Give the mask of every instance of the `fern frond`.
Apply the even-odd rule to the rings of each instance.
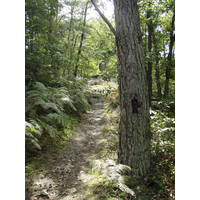
[[[36,90],[44,91],[48,89],[44,86],[45,85],[40,82],[35,82],[34,87]]]
[[[70,109],[74,111],[78,111],[77,110],[73,104],[73,101],[67,96],[63,97],[61,100],[64,102],[65,106],[66,106]]]
[[[30,129],[31,132],[35,132],[36,134],[37,131],[34,126],[30,123],[29,124],[26,120],[25,122],[25,130],[29,131]]]
[[[37,98],[31,100],[34,100],[34,104],[32,105],[39,105],[47,103],[40,97],[35,97]]]
[[[89,107],[90,106],[84,94],[79,92],[79,93],[76,94],[72,96],[73,103],[76,109],[80,112],[85,112]]]
[[[30,90],[32,91],[28,91],[27,94],[26,100],[30,101],[30,100],[35,98],[41,95],[41,92],[37,90]]]
[[[44,129],[48,130],[48,133],[51,138],[54,138],[55,136],[54,132],[57,131],[56,128],[55,128],[52,126],[45,123],[43,123],[43,125]]]
[[[122,174],[126,173],[127,172],[131,171],[131,169],[128,165],[118,164],[117,163],[116,168],[117,173]]]
[[[37,140],[36,135],[41,136],[41,127],[33,120],[31,120],[31,123],[30,123],[26,121],[25,122],[25,142],[26,146],[30,145],[31,144],[37,148],[37,149],[41,150],[41,147],[40,147],[38,139]]]
[[[27,145],[31,144],[38,149],[41,150],[41,147],[38,142],[34,139],[29,138],[25,138],[25,142]]]
[[[40,136],[41,136],[42,132],[42,128],[35,120],[31,119],[30,120],[31,124],[32,124],[37,132],[37,135]]]
[[[62,107],[58,107],[55,103],[48,102],[50,103],[45,102],[45,103],[40,104],[43,108],[47,110],[48,109],[52,109],[58,113],[61,113],[63,109]]]
[[[30,132],[25,132],[25,138],[33,139],[38,142],[39,142],[37,138],[33,136],[34,135]]]
[[[40,82],[35,82],[33,88],[33,90],[28,91],[27,94],[28,94],[27,99],[29,99],[34,98],[39,96],[46,97],[46,94],[48,94],[48,89]]]
[[[50,119],[49,120],[57,121],[59,123],[64,127],[71,125],[70,124],[70,120],[69,116],[63,113],[61,114],[53,113],[48,114],[46,117]]]
[[[117,185],[119,189],[127,193],[132,195],[133,197],[135,194],[135,192],[129,188],[129,187],[122,183],[120,183]]]

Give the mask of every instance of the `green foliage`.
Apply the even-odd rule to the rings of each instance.
[[[33,144],[36,148],[41,149],[41,146],[39,140],[41,136],[46,137],[48,143],[48,135],[55,141],[57,137],[61,137],[67,131],[71,124],[71,114],[80,113],[84,112],[88,109],[89,105],[85,95],[78,86],[80,84],[78,81],[73,83],[75,85],[70,89],[74,92],[70,92],[74,95],[70,94],[69,90],[65,87],[56,88],[50,87],[45,87],[43,83],[37,82],[34,83],[29,86],[26,92],[26,107],[25,111],[26,121],[26,133],[25,137],[26,141],[26,147],[28,148],[30,144]],[[80,86],[83,87],[83,85]]]
[[[92,163],[93,167],[90,173],[94,176],[90,182],[91,184],[89,187],[87,193],[86,191],[87,198],[92,198],[90,197],[95,196],[96,198],[100,197],[103,197],[107,199],[111,199],[115,197],[118,197],[118,199],[123,199],[129,195],[134,195],[134,192],[128,187],[127,187],[126,183],[129,178],[123,174],[127,173],[126,172],[131,170],[129,166],[123,165],[121,164],[115,165],[113,161],[112,160],[102,161],[97,160]],[[108,163],[111,162],[113,167],[109,167]]]
[[[72,75],[77,60],[78,50],[80,44],[81,34],[85,33],[81,54],[79,60],[78,76],[85,77],[96,75],[105,80],[117,77],[117,64],[115,39],[113,35],[105,24],[102,19],[87,21],[87,26],[83,26],[83,18],[85,6],[87,1],[74,0],[66,1],[61,5],[60,1],[55,0],[39,1],[26,0],[25,5],[25,30],[26,92],[25,125],[25,133],[26,149],[32,148],[41,149],[44,145],[44,139],[48,142],[48,135],[53,140],[59,137],[64,137],[74,120],[73,116],[78,116],[89,108],[90,90],[86,85],[86,79],[78,77],[76,78]],[[174,117],[174,104],[169,104],[172,100],[174,103],[175,93],[175,53],[173,52],[171,61],[168,60],[168,52],[170,41],[170,34],[174,31],[171,25],[174,11],[174,1],[169,0],[157,1],[152,0],[148,1],[138,1],[140,12],[140,18],[141,30],[144,35],[142,38],[144,46],[145,58],[145,64],[151,59],[153,68],[152,73],[153,83],[152,87],[154,100],[162,100],[161,105],[156,101],[152,103],[151,120],[152,144],[153,165],[158,171],[157,175],[154,181],[159,185],[158,193],[166,192],[166,181],[174,180],[174,143],[175,122]],[[100,156],[117,158],[119,109],[119,98],[116,86],[112,85],[96,86],[102,83],[102,80],[92,80],[90,85],[96,85],[92,88],[97,92],[105,94],[106,102],[106,113],[104,115],[107,123],[103,130],[104,134],[109,138]],[[161,96],[164,94],[166,79],[166,66],[170,66],[169,94],[165,100],[157,95],[159,82],[161,89]],[[148,33],[147,26],[152,19],[153,29],[153,39],[152,51],[148,52]],[[106,188],[114,193],[116,189],[109,189],[109,180],[108,184],[99,186],[102,190]],[[61,14],[62,6],[66,6],[66,15]],[[147,11],[151,11],[151,18],[146,18]],[[156,73],[160,75],[158,81]],[[114,24],[114,19],[109,20]]]
[[[174,188],[175,174],[175,119],[167,116],[168,112],[164,113],[164,109],[160,109],[163,111],[157,110],[152,110],[150,111],[151,117],[151,124],[152,140],[152,144],[151,149],[153,158],[152,167],[156,169],[156,172],[153,178],[153,180],[155,184],[155,189],[158,194],[162,196],[163,194],[168,195],[169,191],[175,189],[170,187],[173,186]],[[167,103],[163,108],[167,107],[167,106],[171,104]]]
[[[61,4],[57,0],[39,1],[35,1],[27,0],[25,4],[25,57],[26,71],[25,69],[26,75],[26,85],[33,81],[38,81],[47,84],[51,83],[53,78],[54,80],[58,78],[61,72],[62,59],[60,46],[61,47],[62,34],[60,34],[60,30],[57,14],[61,8]]]
[[[26,147],[31,145],[40,150],[41,150],[41,145],[40,147],[39,142],[37,138],[38,137],[42,136],[41,135],[41,128],[36,121],[32,120],[31,119],[31,123],[27,123],[29,122],[25,121],[25,141]]]
[[[151,199],[170,198],[174,193],[175,171],[175,130],[174,107],[174,102],[166,99],[162,101],[153,101],[152,106],[154,110],[150,109],[151,123],[151,132],[152,136],[151,143],[152,165],[150,170],[144,179],[144,180],[136,181],[125,178],[125,183],[128,187],[134,191],[136,195],[136,199]],[[105,125],[102,131],[107,141],[98,156],[98,158],[105,159],[117,159],[118,145],[118,133],[119,111],[119,107],[113,109],[112,103],[117,97],[118,99],[118,94],[114,94],[111,92],[106,98],[104,105],[104,112],[103,116],[105,123]],[[142,182],[147,178],[150,183],[146,182]]]
[[[165,0],[161,1],[149,0],[142,1],[138,1],[139,8],[140,14],[140,19],[141,29],[143,36],[142,38],[143,40],[145,56],[145,65],[148,72],[148,62],[151,61],[152,65],[152,70],[151,74],[153,83],[152,84],[152,88],[153,96],[161,100],[163,95],[165,94],[167,84],[169,88],[169,93],[164,96],[169,96],[166,98],[174,99],[175,71],[175,42],[172,47],[171,54],[171,59],[169,56],[170,43],[172,39],[172,36],[175,36],[175,30],[172,26],[173,19],[174,13],[174,9],[175,1],[169,1]],[[152,30],[151,40],[150,40],[148,31],[150,30],[148,28],[151,24]],[[152,42],[152,47],[150,51],[149,47],[149,43]]]
[[[85,94],[79,93],[75,94],[72,96],[73,103],[76,109],[80,111],[82,113],[83,113],[89,108],[89,104],[85,96],[83,95]]]

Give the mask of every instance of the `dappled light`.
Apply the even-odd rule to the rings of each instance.
[[[25,5],[25,200],[45,199],[58,200],[90,200],[107,199],[118,200],[175,199],[175,57],[175,1],[165,0],[161,1],[149,0],[142,1],[130,0],[114,0],[107,3],[103,0],[72,0],[66,1],[54,0],[40,1],[26,0]],[[110,3],[114,7],[114,13],[106,14],[104,7]],[[93,10],[97,15],[92,15]]]

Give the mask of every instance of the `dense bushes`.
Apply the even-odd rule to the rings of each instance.
[[[26,149],[32,149],[34,148],[41,149],[43,145],[51,141],[55,143],[58,138],[62,138],[62,135],[67,133],[71,123],[71,119],[75,116],[79,116],[89,108],[89,104],[86,95],[89,94],[87,88],[86,83],[84,79],[78,79],[70,76],[63,78],[58,84],[57,82],[57,87],[46,86],[40,82],[36,82],[29,84],[26,88],[26,96],[25,103],[26,101],[25,116],[25,141]]]

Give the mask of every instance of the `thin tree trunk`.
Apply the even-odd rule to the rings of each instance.
[[[52,15],[53,11],[53,6],[51,6],[50,11],[50,15],[49,22],[48,39],[49,44],[51,44],[50,52],[51,66],[51,70],[54,75],[55,73],[55,68],[54,63],[55,65],[54,60],[54,53],[52,49],[53,44],[54,44],[51,38],[51,36],[53,33],[52,27],[53,19],[53,13]]]
[[[30,37],[31,35],[30,42],[30,51],[32,55],[34,52],[33,44],[34,34],[33,26],[32,25],[30,32],[31,32]],[[34,13],[35,9],[35,8],[33,5],[32,12],[32,16],[29,18],[34,18],[35,12]]]
[[[157,42],[155,36],[155,32],[153,35],[153,40],[155,52],[156,65],[155,66],[156,71],[155,73],[157,88],[157,94],[160,101],[162,97],[161,89],[160,78],[159,60],[159,53],[157,45]]]
[[[148,88],[149,104],[150,107],[151,105],[152,89],[152,57],[151,53],[152,49],[152,42],[153,28],[152,19],[150,19],[148,25],[148,52],[150,56],[149,55],[148,62],[147,76]],[[147,12],[147,19],[151,18],[151,12],[149,9]],[[150,7],[150,2],[149,5]]]
[[[165,84],[164,97],[165,99],[168,95],[169,91],[169,82],[171,70],[172,62],[171,64],[172,58],[172,51],[173,45],[175,41],[174,27],[175,17],[175,12],[172,18],[171,29],[170,34],[170,38],[169,51],[167,61],[168,61],[166,67],[166,77]]]
[[[71,15],[69,28],[68,39],[67,39],[69,42],[71,29],[72,28],[73,18],[73,11],[74,7],[71,7]]]
[[[35,52],[34,51],[34,43],[35,33],[34,28],[32,25],[30,32],[30,51],[32,55],[33,56]],[[35,79],[38,70],[37,67],[37,63],[36,61],[32,63],[30,67],[30,70],[33,74]],[[35,14],[35,5],[33,5],[32,10],[32,16],[31,14],[30,18],[34,18]]]
[[[78,53],[77,57],[76,64],[74,72],[74,76],[76,77],[77,76],[78,64],[81,52],[83,40],[84,38],[85,31],[83,28],[83,31],[81,35],[81,39]],[[86,25],[86,21],[87,9],[89,1],[86,3],[86,5],[84,17],[84,22],[83,27],[84,29]]]
[[[157,90],[157,94],[160,101],[162,97],[161,87],[160,80],[160,74],[159,63],[159,59],[160,58],[156,57],[156,70],[155,74],[156,78]]]

